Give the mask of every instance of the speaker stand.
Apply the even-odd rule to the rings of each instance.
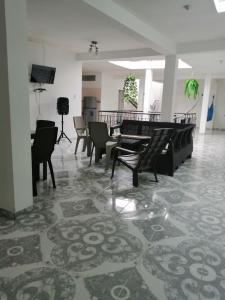
[[[63,115],[60,116],[62,117],[61,124],[61,132],[59,137],[57,141],[58,145],[59,143],[62,138],[66,138],[71,144],[72,142],[71,141],[65,133],[64,130],[64,126]]]

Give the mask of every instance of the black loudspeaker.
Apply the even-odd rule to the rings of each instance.
[[[65,97],[59,97],[57,100],[57,111],[59,115],[68,115],[69,113],[69,99]]]
[[[57,141],[58,144],[62,138],[66,138],[71,144],[71,141],[67,136],[64,131],[64,115],[68,115],[69,113],[69,99],[65,97],[59,97],[57,100],[57,111],[60,116],[61,114],[61,126],[62,126],[60,135]]]

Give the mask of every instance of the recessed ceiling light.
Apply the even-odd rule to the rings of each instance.
[[[214,1],[216,8],[217,12],[220,13],[225,12],[225,0],[214,0]]]
[[[138,69],[164,69],[165,67],[165,60],[143,60],[139,61],[108,61],[111,63],[124,68],[129,69],[137,70]],[[178,67],[179,69],[183,69],[192,68],[192,67],[180,59],[178,61]]]

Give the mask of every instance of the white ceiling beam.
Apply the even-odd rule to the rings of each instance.
[[[105,60],[124,59],[140,58],[154,56],[158,56],[158,52],[155,51],[150,48],[145,48],[141,49],[126,50],[116,51],[109,51],[101,52],[101,48],[100,51],[98,55],[96,57],[94,53],[91,55],[88,53],[77,53],[76,56],[76,60],[79,61],[88,61]]]
[[[134,32],[140,36],[145,38],[148,42],[150,47],[161,54],[172,54],[176,52],[176,46],[174,42],[159,32],[151,26],[142,21],[134,15],[132,14],[124,8],[119,5],[111,0],[82,0],[82,1],[96,9],[111,18],[124,26],[131,31]]]
[[[177,55],[182,54],[197,53],[214,51],[225,50],[225,39],[215,39],[217,40],[212,40],[193,42],[185,43],[181,43],[177,45]]]

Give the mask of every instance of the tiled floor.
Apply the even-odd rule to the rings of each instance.
[[[154,175],[145,173],[140,175],[140,184],[138,188],[132,188],[131,172],[121,166],[117,167],[114,180],[110,181],[110,171],[104,172],[104,160],[99,164],[88,168],[88,161],[83,152],[74,158],[73,146],[65,142],[56,147],[53,163],[57,180],[57,188],[54,192],[49,181],[39,186],[39,196],[35,200],[34,208],[19,216],[15,222],[0,218],[0,300],[154,300],[192,300],[225,299],[225,144],[225,132],[216,132],[196,137],[193,158],[180,167],[173,178],[166,176],[159,176],[159,184],[148,181]]]

